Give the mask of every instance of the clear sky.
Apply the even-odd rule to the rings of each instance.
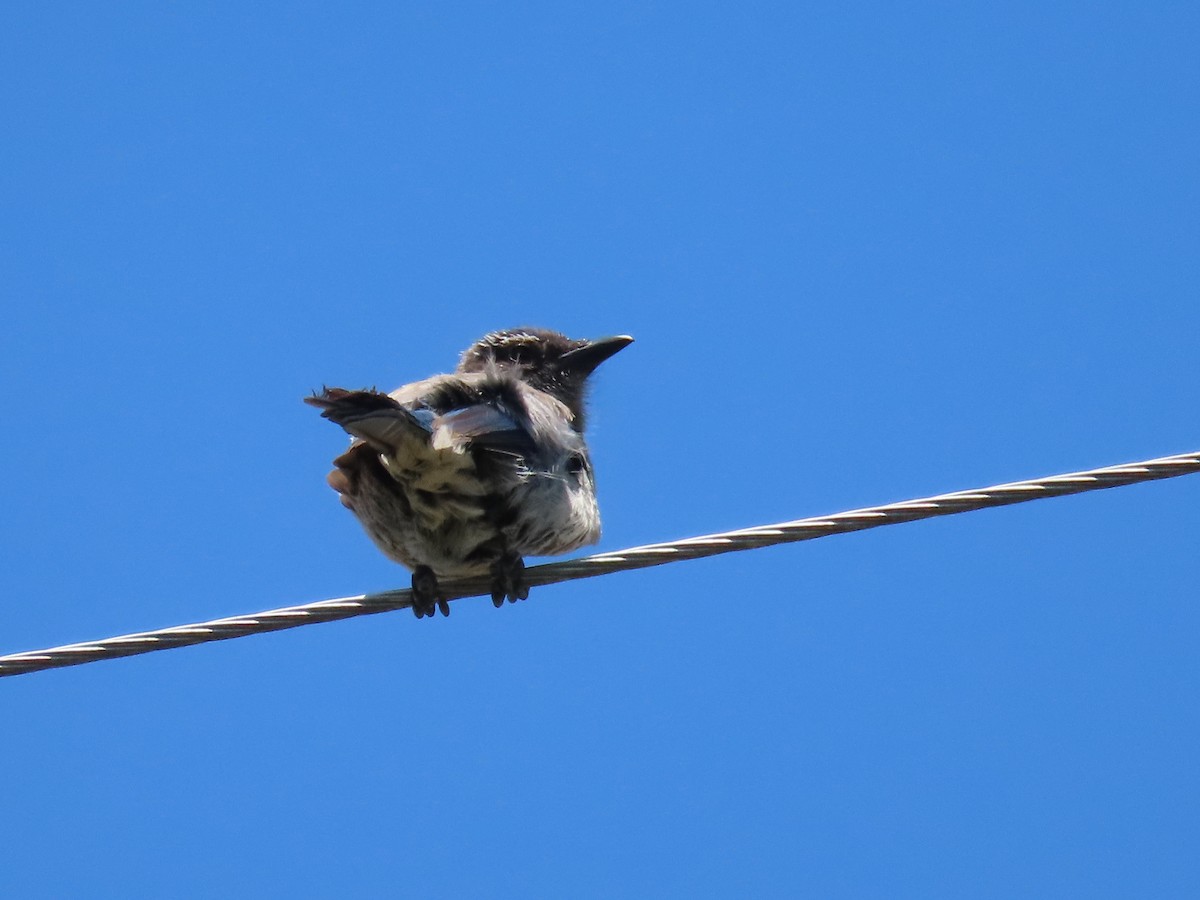
[[[490,329],[532,323],[584,337],[630,332],[638,341],[602,368],[593,393],[591,436],[609,549],[1199,448],[1200,10],[1194,3],[1110,3],[12,4],[0,30],[3,130],[0,146],[0,371],[8,398],[0,442],[0,653],[407,585],[408,573],[380,556],[323,481],[344,436],[299,400],[320,384],[390,387],[452,367],[460,350]],[[1200,895],[1199,476],[542,588],[515,608],[469,599],[431,622],[401,612],[0,681],[0,895],[11,897],[1179,897]]]

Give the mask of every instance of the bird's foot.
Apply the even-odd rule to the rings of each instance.
[[[523,560],[518,554],[509,552],[505,554],[491,566],[491,573],[493,578],[491,595],[494,606],[498,608],[503,605],[505,598],[510,602],[527,599],[530,587],[525,583],[524,572],[525,568]]]
[[[429,566],[418,566],[413,572],[411,585],[412,589],[412,603],[411,608],[418,619],[428,616],[433,617],[436,608],[440,610],[444,616],[449,616],[449,608],[447,600],[440,595],[440,590],[436,575]]]

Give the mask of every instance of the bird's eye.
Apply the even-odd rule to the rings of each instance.
[[[568,474],[575,476],[579,475],[586,467],[586,460],[582,454],[574,453],[568,459],[566,463],[566,470]]]

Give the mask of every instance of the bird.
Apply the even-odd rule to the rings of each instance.
[[[303,399],[352,436],[350,448],[334,459],[327,481],[383,554],[412,571],[412,608],[418,619],[450,611],[438,579],[490,575],[493,605],[527,599],[523,557],[559,555],[600,540],[600,520],[592,464],[584,436],[589,378],[598,366],[634,341],[628,334],[583,341],[541,328],[524,327],[488,333],[466,349],[453,373],[433,376],[386,393],[371,389],[351,390],[328,386]]]

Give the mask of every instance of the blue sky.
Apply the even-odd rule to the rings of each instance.
[[[630,332],[638,341],[599,372],[590,431],[609,549],[1197,449],[1200,13],[1193,4],[1142,3],[840,4],[17,4],[0,32],[3,99],[0,371],[10,399],[0,442],[0,653],[407,585],[408,574],[379,555],[322,481],[343,438],[299,399],[320,384],[389,387],[451,367],[462,347],[493,328],[534,323],[581,337]],[[1,681],[0,892],[7,896],[833,897],[1194,896],[1200,889],[1197,796],[1200,478],[1192,477],[549,587],[514,608],[463,600],[447,621],[390,614]]]

